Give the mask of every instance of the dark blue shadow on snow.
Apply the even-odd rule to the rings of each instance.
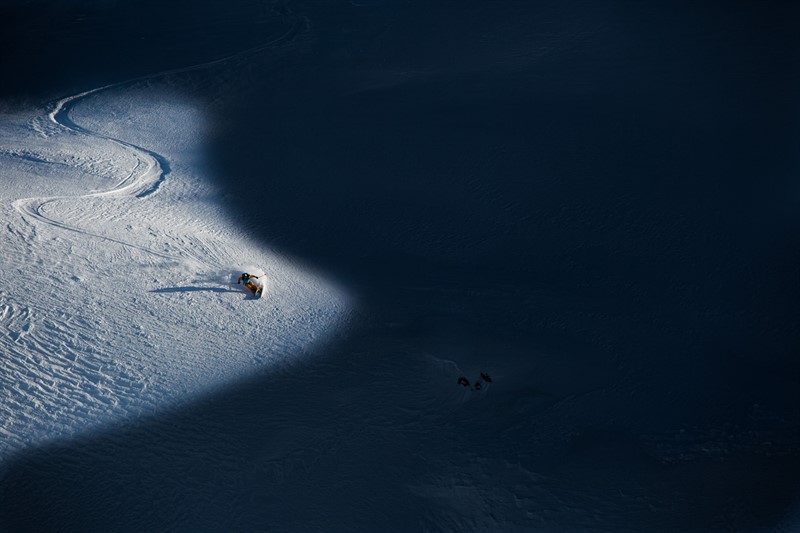
[[[323,348],[325,357],[251,379],[180,409],[22,453],[3,464],[0,484],[0,531],[100,531],[497,530],[545,527],[556,530],[771,531],[798,502],[800,462],[796,302],[800,301],[797,189],[797,95],[798,5],[736,3],[736,9],[583,2],[430,3],[307,2],[302,3],[315,34],[238,70],[209,73],[209,101],[215,101],[215,141],[209,148],[234,215],[277,248],[341,278],[364,293],[367,318],[345,338]],[[489,371],[496,381],[483,399],[447,410],[438,399],[457,387],[458,372]],[[172,32],[164,13],[153,22],[160,36],[203,41],[203,33]],[[431,358],[453,361],[453,375],[432,368]],[[256,203],[242,194],[252,185],[267,191]],[[553,416],[538,390],[560,399]],[[457,489],[472,498],[453,507],[449,493]],[[154,292],[191,292],[204,288],[171,286]],[[149,57],[119,49],[113,57]],[[197,27],[218,31],[217,21]]]
[[[223,293],[227,292],[242,293],[242,291],[231,288],[211,287],[187,286],[178,286],[176,287],[172,287],[156,289],[148,291],[152,293],[175,293],[198,292],[212,292]]]

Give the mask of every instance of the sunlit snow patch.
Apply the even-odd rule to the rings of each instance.
[[[200,111],[176,93],[162,92],[141,84],[89,93],[69,102],[68,119],[45,110],[5,115],[0,123],[0,217],[3,221],[0,236],[0,415],[0,457],[46,440],[73,435],[107,423],[148,415],[248,375],[303,355],[340,325],[348,307],[346,295],[332,283],[263,245],[233,223],[215,199],[220,193],[203,174],[202,145],[204,125]],[[258,265],[269,277],[268,295],[258,301],[248,297],[234,282],[244,265]]]

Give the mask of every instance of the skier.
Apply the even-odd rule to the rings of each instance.
[[[263,282],[259,278],[259,276],[252,275],[248,273],[243,273],[237,281],[237,284],[241,284],[243,281],[246,288],[253,292],[254,296],[260,296],[263,292]]]

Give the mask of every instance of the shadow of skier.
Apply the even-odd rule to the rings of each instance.
[[[195,292],[216,292],[220,293],[233,292],[242,292],[231,288],[209,287],[185,286],[179,286],[177,287],[172,287],[150,290],[151,293],[172,293]]]

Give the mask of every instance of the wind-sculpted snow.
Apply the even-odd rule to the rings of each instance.
[[[0,459],[24,447],[52,439],[74,435],[105,424],[153,414],[249,374],[264,371],[310,349],[338,325],[348,305],[342,292],[272,250],[266,249],[230,221],[215,198],[216,191],[204,176],[201,157],[203,116],[191,103],[157,87],[153,77],[95,89],[57,101],[49,110],[5,116],[0,134],[2,168],[0,256],[0,420]],[[244,264],[263,267],[270,280],[266,298],[255,302],[234,283]],[[161,138],[157,133],[172,128],[173,135]],[[114,130],[114,135],[99,130],[98,124]],[[149,147],[139,146],[144,131]],[[166,76],[201,67],[160,74]],[[157,114],[146,112],[157,105]]]
[[[0,531],[181,531],[734,532],[798,531],[800,452],[796,303],[800,298],[795,175],[793,105],[800,90],[793,66],[798,8],[734,9],[720,25],[720,9],[651,7],[650,3],[465,2],[320,2],[164,3],[145,24],[120,5],[84,22],[83,0],[43,18],[66,29],[50,33],[39,19],[0,18],[37,39],[65,46],[35,62],[36,49],[19,53],[53,79],[54,103],[40,109],[5,112],[0,125]],[[345,293],[295,261],[302,257],[358,289],[360,309],[351,316]],[[241,272],[259,269],[270,277],[265,297],[256,301],[235,283]],[[62,80],[56,71],[86,64]]]

